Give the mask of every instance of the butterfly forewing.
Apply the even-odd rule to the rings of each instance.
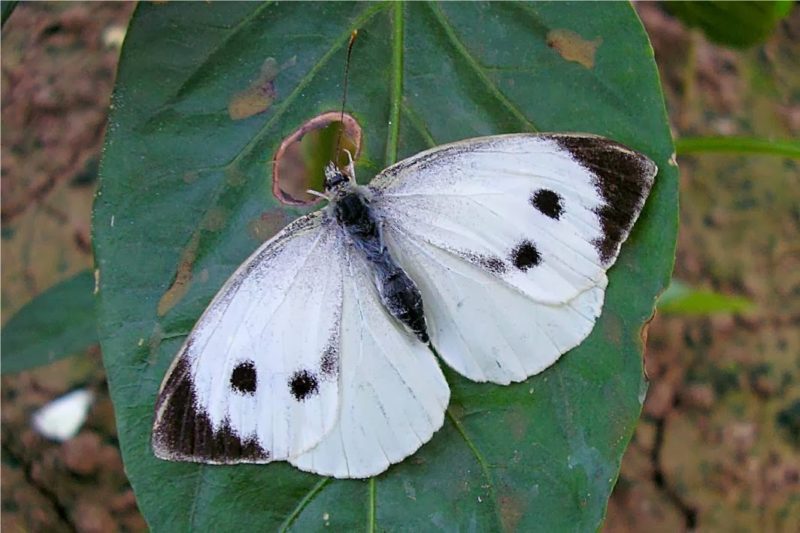
[[[390,248],[420,287],[435,349],[455,370],[473,380],[503,383],[521,380],[546,368],[589,334],[601,310],[608,270],[641,210],[657,171],[651,160],[615,142],[595,136],[515,134],[467,140],[426,151],[386,169],[371,184],[373,207],[385,221],[385,233]]]
[[[316,214],[297,220],[258,250],[238,269],[211,303],[185,342],[164,382],[159,396],[153,435],[154,450],[160,458],[225,463],[248,462],[266,462],[298,454],[316,445],[333,426],[338,416],[340,333],[341,326],[344,249],[338,228]]]
[[[650,160],[612,141],[594,136],[515,134],[472,139],[432,149],[400,162],[381,173],[370,185],[375,194],[373,205],[389,226],[416,239],[421,239],[492,272],[496,277],[542,303],[564,303],[601,280],[640,211],[655,176],[655,167]]]

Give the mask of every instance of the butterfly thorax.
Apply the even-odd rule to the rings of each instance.
[[[428,343],[428,337],[421,294],[415,283],[395,261],[385,243],[382,228],[382,222],[370,205],[365,188],[359,186],[350,180],[338,182],[328,189],[329,176],[326,176],[326,191],[331,197],[331,209],[339,226],[343,229],[349,243],[354,248],[364,257],[372,270],[374,282],[382,301],[391,314],[422,341]]]

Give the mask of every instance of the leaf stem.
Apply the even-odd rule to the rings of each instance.
[[[419,134],[425,141],[429,148],[433,148],[438,144],[434,139],[426,128],[423,121],[416,112],[405,102],[402,105],[402,109],[405,115],[414,129],[416,129]]]
[[[376,493],[375,478],[373,477],[369,479],[369,487],[368,518],[367,529],[368,533],[374,533],[376,530]]]
[[[800,158],[800,142],[791,140],[774,140],[761,138],[741,137],[687,137],[677,139],[675,144],[678,155],[684,155],[694,153],[715,152],[745,154],[757,154],[772,155],[793,158]]]

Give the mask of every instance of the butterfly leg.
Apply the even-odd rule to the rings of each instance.
[[[305,191],[307,193],[320,198],[324,199],[328,201],[331,201],[331,197],[329,195],[313,190],[309,189]]]
[[[346,149],[342,150],[347,154],[348,158],[348,163],[346,171],[350,180],[354,184],[356,185],[354,164],[351,152]]]

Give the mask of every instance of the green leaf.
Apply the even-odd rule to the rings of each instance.
[[[49,363],[85,350],[98,342],[95,320],[94,299],[93,295],[94,281],[91,272],[85,271],[57,284],[36,297],[9,319],[2,329],[2,374],[26,370]]]
[[[792,140],[781,140],[745,137],[683,137],[675,140],[676,150],[678,155],[715,152],[722,153],[730,153],[742,155],[753,154],[773,155],[781,157],[794,158],[800,158],[800,141]]]
[[[644,393],[640,330],[652,313],[655,299],[669,282],[677,230],[677,168],[668,161],[674,152],[651,48],[636,14],[628,3],[282,3],[139,4],[127,34],[118,74],[94,214],[94,243],[100,275],[99,327],[125,465],[142,511],[153,530],[432,530],[594,530],[601,524],[623,453],[635,427]],[[609,136],[651,156],[662,169],[645,210],[610,275],[605,311],[590,337],[551,368],[523,383],[507,387],[473,383],[448,372],[453,397],[444,426],[417,454],[372,480],[333,480],[298,471],[287,464],[225,467],[157,461],[149,445],[155,398],[162,378],[190,328],[227,277],[265,238],[308,209],[279,205],[271,193],[271,159],[283,139],[311,117],[340,108],[343,64],[350,32],[360,29],[354,50],[347,108],[363,126],[362,154],[356,166],[360,182],[366,182],[386,165],[437,144],[475,136],[520,131],[582,131]],[[231,98],[250,86],[269,57],[285,67],[273,80],[274,98],[263,112],[233,121],[227,109]]]
[[[702,30],[709,39],[724,45],[740,48],[756,45],[766,40],[771,34],[778,22],[790,12],[794,4],[794,0],[758,1],[740,1],[736,2],[712,0],[710,1],[664,2],[666,8],[690,27],[696,27]]]
[[[4,27],[6,22],[16,8],[18,3],[18,0],[5,0],[0,3],[0,26]]]
[[[660,312],[667,314],[684,315],[706,315],[745,312],[753,308],[753,302],[746,298],[739,296],[730,296],[711,291],[695,289],[677,280],[673,280],[670,285],[660,298],[657,307]]]

